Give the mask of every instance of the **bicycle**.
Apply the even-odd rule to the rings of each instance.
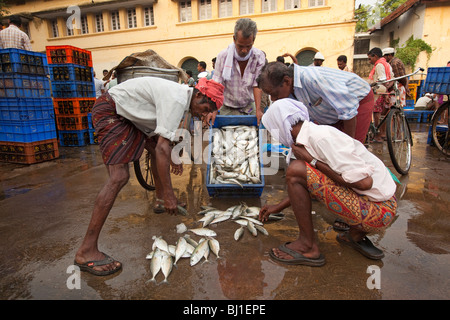
[[[442,153],[448,157],[450,154],[450,141],[449,130],[450,121],[449,117],[450,105],[450,95],[447,95],[449,99],[441,105],[439,107],[434,113],[431,120],[431,125],[432,139],[434,144],[438,149]],[[447,119],[445,122],[445,117]]]
[[[379,131],[382,125],[386,122],[386,136],[388,148],[391,160],[397,172],[403,175],[408,174],[412,160],[412,151],[413,141],[408,121],[404,113],[400,98],[400,93],[397,81],[401,79],[409,77],[416,74],[420,71],[424,72],[424,68],[418,68],[416,71],[410,74],[388,80],[384,79],[379,80],[374,84],[385,84],[394,80],[393,88],[396,99],[395,105],[391,106],[389,112],[381,121],[377,127],[375,127],[372,122],[367,135],[367,141],[371,142]]]

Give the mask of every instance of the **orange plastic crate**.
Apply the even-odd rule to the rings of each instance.
[[[53,99],[53,102],[56,115],[80,115],[90,113],[95,102],[97,98],[72,98],[68,99]]]
[[[59,157],[58,143],[57,139],[48,139],[50,140],[45,140],[28,143],[12,142],[0,142],[0,161],[5,162],[27,164],[31,164],[56,159]]]
[[[73,130],[84,130],[89,128],[88,118],[87,114],[85,115],[56,115],[56,121],[58,130],[64,130],[62,131]]]
[[[92,56],[90,51],[75,47],[71,46],[47,46],[46,48],[47,60],[49,64],[60,64],[69,63],[87,66],[92,68]]]

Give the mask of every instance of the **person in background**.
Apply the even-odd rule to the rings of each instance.
[[[186,111],[201,119],[219,107],[223,101],[223,85],[202,77],[195,88],[157,77],[137,77],[116,85],[96,100],[92,110],[93,125],[98,135],[99,148],[109,176],[104,186],[97,196],[89,225],[83,241],[76,254],[74,263],[83,271],[102,276],[115,273],[122,268],[122,264],[99,250],[98,241],[101,230],[120,191],[129,181],[129,163],[141,158],[144,148],[149,151],[151,158],[151,168],[155,184],[155,194],[158,202],[162,203],[161,208],[167,213],[173,215],[178,213],[178,202],[173,189],[170,173],[181,175],[183,171],[182,163],[178,163],[179,159],[172,158],[172,143],[178,142],[177,129]]]
[[[210,73],[210,78],[208,79],[212,79],[214,74],[215,68],[216,58],[215,56],[212,60],[212,71]]]
[[[224,104],[220,110],[220,115],[256,115],[258,126],[263,113],[261,106],[261,91],[258,87],[256,79],[265,63],[266,59],[263,51],[253,47],[257,32],[257,26],[255,22],[248,18],[241,18],[236,21],[233,38],[233,43],[219,53],[217,57],[215,70],[213,80],[223,84],[225,88],[224,95]],[[207,119],[207,123],[213,124],[217,113],[216,111],[211,117]]]
[[[395,57],[395,49],[390,47],[382,49],[383,56],[386,60],[391,66],[395,78],[405,76],[406,72],[404,63],[397,57]],[[400,92],[400,96],[401,102],[403,107],[406,106],[406,95],[410,96],[409,83],[409,78],[404,78],[399,80],[398,81],[398,88]],[[395,96],[391,96],[390,106],[395,105]],[[416,97],[410,97],[414,99]]]
[[[347,64],[347,56],[343,55],[340,55],[337,59],[337,64],[339,69],[344,71],[351,72]]]
[[[21,19],[18,15],[14,15],[9,17],[9,27],[0,31],[0,49],[14,48],[23,50],[32,51],[31,42],[27,34],[19,29],[22,24]]]
[[[117,81],[116,71],[114,70],[111,75],[111,78],[112,79],[108,80],[108,82],[106,86],[106,90],[108,90],[118,84]]]
[[[206,62],[202,61],[200,61],[197,66],[198,74],[198,79],[205,77],[205,78],[209,78],[209,74],[205,67],[207,67]]]
[[[298,61],[296,57],[289,53],[286,53],[281,56],[282,57],[290,57],[292,59],[293,63],[293,64],[297,64],[298,66]],[[291,66],[287,63],[286,64],[287,66]]]
[[[96,98],[98,98],[106,91],[105,89],[104,82],[96,77],[96,74],[94,70],[94,81],[96,96]]]
[[[188,78],[185,83],[189,86],[192,87],[194,87],[196,84],[194,77],[193,79],[193,74],[191,70],[187,70],[186,73],[188,76]]]
[[[292,99],[281,99],[274,102],[262,118],[262,122],[272,136],[281,143],[292,148],[295,160],[286,159],[289,163],[286,173],[286,181],[288,197],[277,204],[271,205],[267,204],[260,209],[259,220],[266,221],[269,215],[291,206],[299,228],[298,238],[269,250],[270,257],[275,261],[285,264],[318,267],[325,264],[325,258],[317,245],[312,216],[312,198],[321,202],[333,213],[349,225],[349,231],[337,234],[336,240],[343,245],[351,247],[369,259],[379,260],[384,257],[383,251],[373,245],[366,235],[385,229],[394,221],[397,208],[397,202],[395,197],[396,185],[384,163],[361,143],[333,127],[326,125],[317,125],[309,120],[308,109],[299,101]]]
[[[376,94],[375,97],[376,100],[373,112],[374,124],[378,128],[382,114],[386,114],[390,107],[390,103],[389,92],[393,85],[392,81],[383,85],[375,83],[381,79],[389,80],[395,77],[394,76],[391,65],[386,60],[383,56],[382,49],[375,47],[368,52],[368,59],[374,66],[369,75],[369,81],[374,88]],[[380,131],[375,137],[374,141],[379,142],[383,142],[386,137],[386,128],[384,124],[380,129]]]
[[[309,66],[315,66],[320,67],[322,66],[325,59],[325,58],[322,53],[318,52],[317,52],[314,57],[313,63]]]

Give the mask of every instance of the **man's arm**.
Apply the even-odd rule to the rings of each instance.
[[[263,115],[263,111],[261,108],[261,95],[262,97],[261,91],[262,90],[257,87],[253,87],[254,98],[255,102],[256,114],[258,127],[261,119]]]
[[[348,135],[353,138],[355,138],[356,128],[356,116],[348,120],[344,120],[342,121],[343,125],[343,129],[342,131]]]
[[[164,206],[166,210],[169,214],[177,214],[177,200],[173,191],[170,174],[171,152],[170,140],[159,136],[155,149],[157,166],[157,172],[162,187],[162,191],[164,202]]]

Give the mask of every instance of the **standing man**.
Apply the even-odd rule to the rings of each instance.
[[[284,98],[293,98],[301,102],[307,107],[311,121],[320,124],[332,125],[360,142],[364,143],[372,117],[374,101],[372,90],[367,82],[355,74],[325,67],[318,68],[297,66],[290,67],[278,62],[270,62],[263,69],[257,81],[260,88],[271,96],[272,101]]]
[[[214,80],[224,85],[224,104],[220,110],[220,115],[257,115],[258,125],[263,114],[263,110],[261,110],[261,90],[258,88],[256,80],[262,69],[265,63],[265,55],[263,51],[253,47],[257,32],[257,27],[255,22],[248,18],[243,18],[236,21],[234,32],[233,41],[228,47],[219,53],[217,57],[213,79]],[[216,111],[211,117],[212,124],[217,114]],[[208,124],[210,119],[208,118]]]
[[[27,34],[19,29],[22,25],[20,16],[14,15],[9,18],[9,27],[1,31],[0,32],[0,49],[4,49],[13,48],[31,51],[32,50],[30,40]]]
[[[204,77],[209,79],[209,74],[207,70],[206,72],[206,68],[207,66],[205,61],[200,61],[197,66],[198,74],[198,79],[203,78],[205,78]]]
[[[337,64],[339,69],[343,71],[351,72],[352,71],[348,68],[347,61],[347,56],[345,55],[340,55],[337,59]]]
[[[395,57],[395,49],[390,47],[389,47],[382,50],[383,55],[387,62],[391,65],[393,73],[395,78],[400,77],[406,75],[406,72],[404,64],[398,57]],[[406,95],[410,96],[409,83],[409,78],[404,78],[397,81],[399,82],[398,88],[400,91],[402,106],[406,106]],[[391,101],[391,105],[395,104],[395,96],[393,96],[394,102]]]
[[[202,77],[195,89],[186,85],[155,77],[141,77],[128,80],[115,86],[98,98],[93,107],[92,114],[93,124],[98,136],[100,150],[109,174],[109,178],[97,197],[95,202],[91,220],[84,239],[76,254],[74,264],[80,267],[81,271],[86,271],[95,275],[107,275],[117,272],[122,268],[122,264],[98,250],[98,239],[102,228],[120,190],[127,184],[129,177],[129,163],[140,158],[144,148],[150,152],[152,165],[151,170],[155,179],[156,197],[163,200],[165,210],[170,214],[177,214],[177,200],[172,187],[170,173],[182,175],[182,164],[174,164],[171,158],[173,142],[178,140],[176,133],[185,111],[189,111],[194,117],[202,118],[214,111],[223,104],[223,85]]]
[[[314,57],[313,63],[309,66],[316,66],[320,67],[322,66],[325,59],[325,57],[319,52],[317,52]]]

